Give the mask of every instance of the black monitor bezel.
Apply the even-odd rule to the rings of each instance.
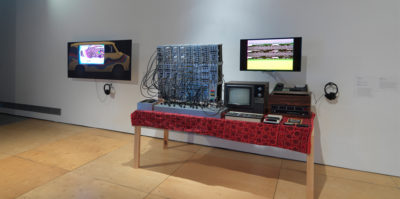
[[[110,80],[127,81],[131,81],[132,79],[132,74],[133,70],[132,65],[132,39],[120,39],[118,40],[105,40],[79,41],[67,42],[67,63],[69,66],[70,62],[71,46],[76,43],[86,43],[91,44],[89,43],[109,42],[122,43],[120,44],[116,44],[117,46],[119,45],[123,45],[125,46],[124,50],[120,49],[119,50],[119,51],[124,53],[130,57],[129,66],[129,70],[124,77],[120,78],[117,78],[110,75],[110,72],[90,72],[83,75],[80,75],[74,74],[74,72],[67,69],[67,72],[68,78],[75,79],[99,79]],[[104,66],[104,64],[93,64],[90,66]],[[86,64],[81,64],[84,65],[88,65]]]

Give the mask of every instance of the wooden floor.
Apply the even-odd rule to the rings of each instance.
[[[219,198],[233,199],[237,198],[254,199],[260,198],[293,199],[305,198],[305,163],[219,149],[170,141],[167,149],[163,149],[163,140],[142,136],[141,155],[141,169],[133,169],[133,135],[39,120],[28,119],[0,126],[0,198],[64,199],[75,198],[110,198],[114,199],[125,198],[143,198],[152,199],[175,198],[189,199],[204,198],[210,199]],[[400,178],[325,166],[316,165],[316,188],[315,198],[344,199],[400,199]]]

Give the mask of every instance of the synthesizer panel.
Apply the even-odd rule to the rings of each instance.
[[[215,103],[221,100],[222,78],[222,45],[166,45],[157,47],[157,66],[158,86],[159,98],[163,99],[168,103],[180,103],[198,105],[209,105]]]

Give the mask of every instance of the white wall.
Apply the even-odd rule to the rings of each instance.
[[[276,73],[291,84],[307,83],[317,98],[323,94],[323,85],[329,81],[338,82],[341,97],[333,104],[322,98],[317,105],[316,134],[316,159],[318,163],[400,176],[400,156],[396,154],[400,149],[399,116],[399,74],[398,59],[400,51],[399,29],[400,25],[400,4],[395,0],[376,1],[372,0],[334,1],[306,0],[302,1],[292,0],[232,0],[171,0],[167,1],[159,0],[134,1],[120,0],[109,1],[103,0],[16,0],[16,52],[15,85],[14,94],[14,102],[28,104],[62,108],[62,116],[57,116],[18,111],[16,114],[62,122],[109,129],[133,133],[129,117],[130,113],[136,109],[136,103],[141,100],[138,84],[143,76],[147,62],[157,45],[170,44],[197,44],[222,43],[225,80],[254,80],[275,82],[269,73],[239,72],[239,39],[246,38],[303,36],[303,73]],[[112,81],[117,93],[113,98],[107,97],[102,93],[103,80],[67,79],[67,41],[108,40],[114,39],[133,39],[133,80],[129,82],[121,81]],[[175,139],[281,157],[304,160],[305,155],[276,148],[244,144],[185,133],[174,133],[171,137]],[[160,131],[147,129],[142,132],[147,135],[160,136]],[[7,75],[0,73],[2,81]]]

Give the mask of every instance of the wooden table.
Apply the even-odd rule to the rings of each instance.
[[[311,146],[310,150],[311,150],[309,154],[307,154],[307,160],[306,181],[306,193],[307,199],[313,199],[314,197],[314,129],[312,129],[311,137],[310,138]],[[140,150],[141,130],[141,126],[135,126],[134,147],[134,168],[139,168],[140,166]],[[168,145],[168,141],[169,131],[168,129],[164,129],[164,149],[166,149]]]

